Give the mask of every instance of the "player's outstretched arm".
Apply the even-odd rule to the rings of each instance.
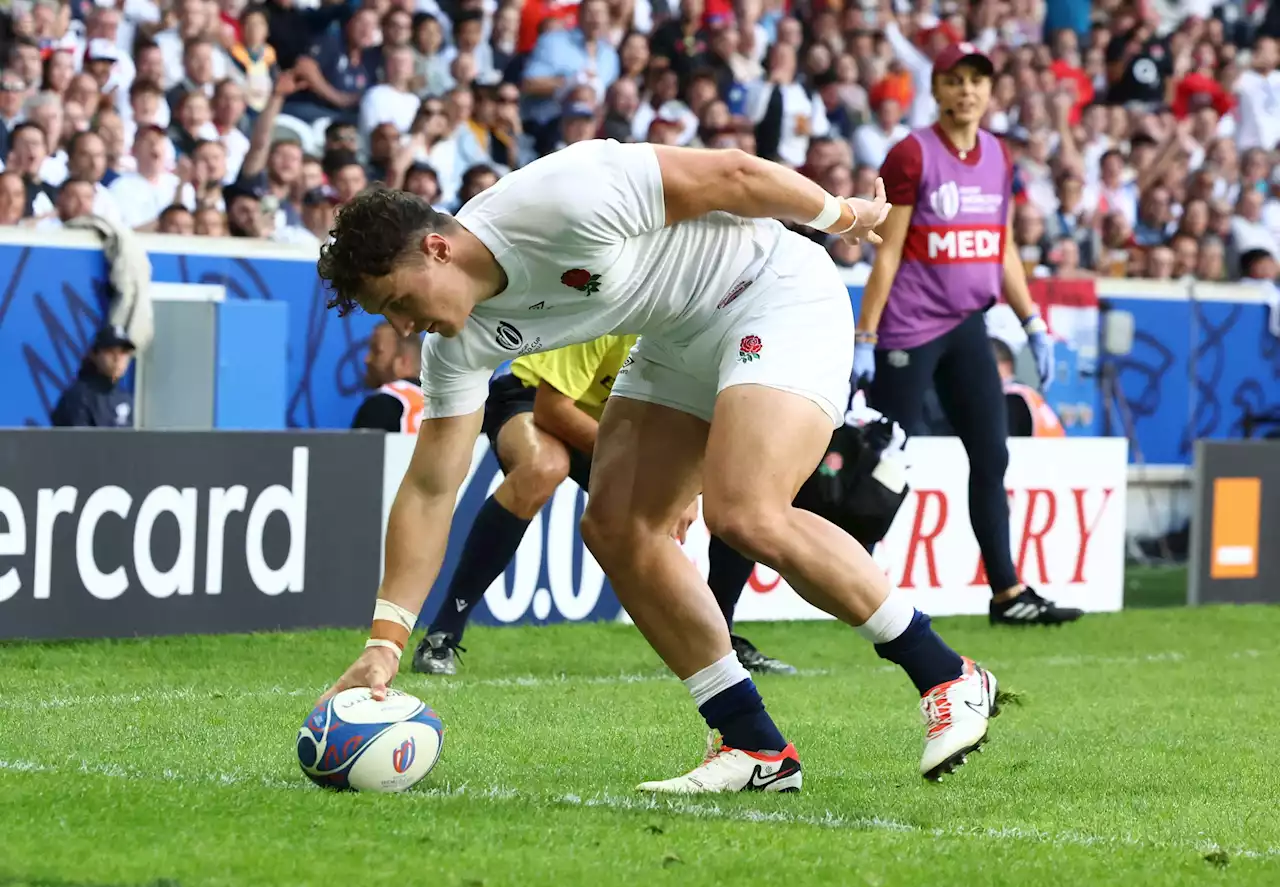
[[[362,654],[320,701],[350,687],[370,686],[375,698],[384,698],[388,684],[396,675],[400,659],[423,604],[443,562],[457,492],[469,470],[475,440],[480,432],[483,410],[465,416],[425,420],[421,425],[411,462],[391,508],[387,530],[384,574],[374,611],[370,638]]]
[[[876,230],[884,222],[891,207],[886,201],[883,182],[877,179],[875,200],[855,198],[841,199],[827,193],[822,187],[793,170],[735,149],[711,150],[654,146],[661,169],[667,224],[672,224],[720,210],[748,218],[773,218],[802,224],[855,241],[866,238],[875,244],[881,242]]]

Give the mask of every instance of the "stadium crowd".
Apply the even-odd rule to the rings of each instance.
[[[9,0],[0,16],[0,45],[7,47],[0,76],[0,224],[52,229],[89,212],[137,230],[310,242],[326,238],[335,208],[374,180],[410,190],[449,211],[538,155],[590,137],[744,149],[798,168],[836,195],[868,196],[888,150],[912,128],[932,123],[931,58],[952,42],[971,40],[996,63],[992,108],[984,125],[1004,138],[1015,164],[1015,236],[1028,270],[1035,275],[1275,280],[1280,269],[1280,8],[1257,0],[862,0],[322,0],[266,0]],[[839,265],[866,270],[869,256],[837,239],[829,248]]]

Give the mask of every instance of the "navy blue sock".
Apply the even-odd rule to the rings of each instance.
[[[786,741],[766,711],[762,699],[750,678],[746,678],[712,697],[700,706],[699,710],[710,728],[719,732],[725,745],[745,751],[766,751],[780,752],[787,746]]]
[[[725,618],[727,625],[732,633],[736,605],[750,577],[755,565],[751,560],[742,555],[714,534],[710,539],[708,551],[709,557],[709,568],[707,582]]]
[[[934,687],[960,677],[963,671],[963,659],[945,643],[931,627],[930,617],[917,610],[912,620],[905,631],[897,638],[888,642],[874,645],[878,655],[902,667],[922,696]]]
[[[456,640],[461,638],[471,611],[494,581],[512,560],[521,542],[530,522],[511,513],[491,496],[481,506],[466,539],[446,597],[427,632],[449,632]]]

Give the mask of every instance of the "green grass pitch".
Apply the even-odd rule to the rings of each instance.
[[[995,630],[974,617],[936,620],[951,644],[988,665],[1023,701],[996,718],[987,750],[939,786],[925,783],[916,771],[923,732],[909,683],[851,631],[831,623],[742,626],[762,648],[795,662],[803,674],[759,681],[769,708],[801,753],[806,779],[803,794],[653,800],[632,791],[641,779],[674,775],[698,762],[706,734],[682,686],[667,675],[633,628],[615,625],[471,631],[462,676],[444,681],[403,674],[396,685],[432,703],[448,725],[443,759],[420,788],[399,796],[338,795],[311,786],[297,769],[292,739],[316,696],[360,648],[361,632],[0,646],[0,885],[485,885],[754,884],[907,885],[1280,884],[1280,737],[1274,720],[1280,608],[1143,609],[1092,618],[1060,630]]]

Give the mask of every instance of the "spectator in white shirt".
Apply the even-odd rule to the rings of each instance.
[[[903,109],[896,99],[886,96],[875,96],[877,100],[873,106],[874,119],[857,127],[854,132],[853,139],[854,158],[858,165],[878,167],[882,165],[889,150],[908,135],[911,131],[902,123]]]
[[[450,134],[452,130],[444,102],[440,98],[428,97],[423,103],[413,127],[413,134],[420,137],[420,146],[413,160],[428,163],[436,171],[441,190],[441,201],[451,204],[457,192],[463,170],[460,166],[457,140]]]
[[[1234,86],[1239,105],[1239,125],[1237,131],[1237,143],[1241,149],[1260,147],[1267,151],[1273,150],[1280,141],[1280,71],[1276,70],[1280,56],[1275,39],[1264,36],[1256,40],[1252,53],[1252,69],[1242,72]]]
[[[757,147],[762,156],[777,160],[794,168],[804,164],[810,137],[826,137],[830,128],[820,96],[810,96],[806,89],[796,81],[797,65],[796,49],[789,43],[778,42],[769,52],[767,82],[753,84],[747,99],[748,116],[756,125]]]
[[[339,199],[337,192],[330,186],[321,186],[310,190],[304,196],[302,202],[302,219],[304,228],[321,244],[329,239],[329,232],[332,227]]]
[[[166,73],[164,57],[160,47],[153,41],[148,40],[138,46],[134,56],[137,68],[136,79],[149,81],[158,86],[162,86],[166,78]]]
[[[152,230],[161,210],[178,200],[181,182],[177,176],[165,170],[166,154],[172,149],[165,134],[159,127],[143,125],[136,133],[132,152],[136,162],[137,172],[124,174],[114,181],[108,189],[115,200],[126,225],[139,230]]]
[[[494,73],[492,48],[484,41],[484,14],[480,9],[462,11],[455,21],[454,32],[454,47],[445,49],[441,54],[441,60],[446,64],[452,62],[453,58],[459,55],[469,55],[474,59],[477,78],[486,79]]]
[[[209,206],[219,209],[225,209],[222,187],[227,178],[227,160],[225,147],[218,140],[203,140],[196,145],[190,158],[184,162],[184,168],[189,171],[183,176],[186,180],[181,187],[179,202],[194,212],[199,208]]]
[[[39,126],[44,133],[49,152],[42,164],[40,171],[41,179],[51,185],[58,186],[67,178],[67,156],[61,147],[64,119],[63,101],[57,93],[46,91],[33,96],[25,105],[25,119]]]
[[[114,49],[113,86],[118,97],[126,95],[136,75],[136,67],[130,52],[120,39],[121,12],[112,5],[93,4],[87,18],[83,43],[79,48],[78,57],[81,70],[87,70],[95,57],[107,58]]]
[[[68,169],[70,178],[83,180],[92,183],[94,188],[93,214],[115,223],[121,222],[122,218],[114,198],[102,182],[108,168],[106,144],[100,135],[94,132],[81,132],[72,137],[68,145]]]
[[[183,95],[190,92],[199,92],[209,99],[213,98],[215,81],[213,62],[215,50],[214,44],[208,39],[202,37],[190,40],[186,43],[183,53],[183,65],[184,75],[179,82],[166,92],[166,98],[170,108],[174,110]]]
[[[95,195],[93,183],[83,179],[72,178],[65,181],[59,192],[56,202],[56,215],[45,218],[37,226],[37,230],[53,230],[60,229],[72,219],[93,214]]]
[[[246,101],[244,91],[240,84],[230,79],[224,79],[218,83],[215,89],[213,103],[213,122],[227,155],[225,185],[234,182],[238,176],[241,166],[250,146],[249,139],[243,129]]]
[[[1136,223],[1137,215],[1138,187],[1132,177],[1127,177],[1124,155],[1119,150],[1110,150],[1103,155],[1100,166],[1101,174],[1098,182],[1086,188],[1083,202],[1088,211],[1095,212],[1100,217],[1112,212],[1120,212],[1130,228]]]
[[[1236,255],[1243,255],[1253,250],[1264,250],[1274,257],[1280,258],[1280,247],[1275,236],[1264,223],[1262,212],[1264,201],[1264,194],[1254,189],[1249,189],[1242,192],[1237,202],[1234,215],[1231,220],[1231,239]]]
[[[155,42],[160,48],[164,60],[165,72],[165,81],[161,84],[163,88],[170,88],[181,82],[185,75],[183,59],[185,48],[188,41],[204,38],[209,33],[211,10],[217,10],[217,5],[201,0],[181,0],[177,5],[178,16],[176,26],[155,35]],[[227,59],[221,51],[214,51],[212,61],[212,78],[215,82],[227,75]]]
[[[421,103],[419,99],[410,89],[410,82],[413,76],[413,51],[407,46],[396,46],[384,50],[385,83],[370,88],[361,100],[359,130],[366,138],[379,124],[392,123],[399,132],[409,132]]]

